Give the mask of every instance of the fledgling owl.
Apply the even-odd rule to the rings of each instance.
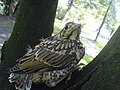
[[[65,25],[65,26],[59,33],[53,36],[49,37],[45,39],[41,39],[41,42],[30,51],[25,54],[24,56],[19,59],[17,63],[14,67],[10,69],[10,74],[11,72],[9,79],[10,82],[14,82],[16,83],[15,87],[19,90],[30,90],[32,85],[32,83],[36,83],[41,84],[39,83],[44,83],[49,87],[53,87],[55,86],[67,76],[69,76],[77,67],[79,62],[84,55],[85,53],[85,49],[80,41],[79,35],[80,35],[81,30],[80,28],[81,26],[82,25],[71,22],[70,22]]]

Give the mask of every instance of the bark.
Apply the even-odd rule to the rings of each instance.
[[[13,13],[13,17],[16,17],[19,7],[20,1],[18,1],[14,9]]]
[[[0,69],[0,90],[14,90],[14,89],[8,81],[8,74],[7,69],[14,66],[16,62],[16,60],[22,56],[26,52],[27,52],[28,45],[30,45],[32,47],[38,43],[40,38],[45,38],[51,35],[53,31],[53,27],[55,15],[58,0],[35,0],[37,1],[29,0],[21,0],[20,5],[19,11],[18,14],[14,28],[12,34],[9,39],[4,45],[2,49],[2,57],[1,59],[2,61]],[[36,90],[35,88],[34,90]]]
[[[112,1],[114,0],[111,0],[107,9],[104,16],[101,24],[98,30],[98,32],[94,41],[97,41],[99,35],[104,24],[107,17],[107,15],[111,5],[112,5]]]

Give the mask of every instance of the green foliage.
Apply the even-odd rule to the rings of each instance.
[[[54,28],[54,32],[52,33],[56,34],[60,32],[64,26],[63,24],[62,26],[62,22],[60,20],[56,19],[55,18]]]
[[[67,7],[67,3],[60,2],[62,1],[60,0],[59,1],[59,2],[56,14],[56,18],[60,19],[61,21],[63,19],[66,13]]]
[[[91,56],[86,55],[86,57],[85,55],[83,59],[88,63],[90,63],[93,59],[93,57]]]
[[[97,47],[101,49],[104,48],[105,44],[104,44],[100,42],[96,42],[98,41],[94,42],[94,43]]]
[[[108,1],[110,0],[99,0],[99,3],[104,6],[108,5],[109,4]]]
[[[1,0],[0,3],[1,1],[0,6],[2,6],[3,10],[2,10],[4,15],[8,16],[13,13],[16,6],[19,1],[20,0]]]
[[[59,6],[57,10],[59,12],[56,13],[56,17],[61,20],[65,15],[66,9],[62,8],[64,7]]]
[[[115,27],[117,22],[116,15],[116,9],[115,0],[113,0],[113,2],[110,8],[110,12],[108,13],[108,17],[106,21],[106,27],[110,32],[111,35],[116,29]]]

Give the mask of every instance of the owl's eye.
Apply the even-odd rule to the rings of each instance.
[[[65,30],[69,29],[68,28],[68,26],[65,26]]]

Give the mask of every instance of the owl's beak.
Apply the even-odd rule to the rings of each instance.
[[[74,31],[72,32],[77,31],[79,35],[81,32],[81,24],[76,24],[74,28],[73,29]]]

